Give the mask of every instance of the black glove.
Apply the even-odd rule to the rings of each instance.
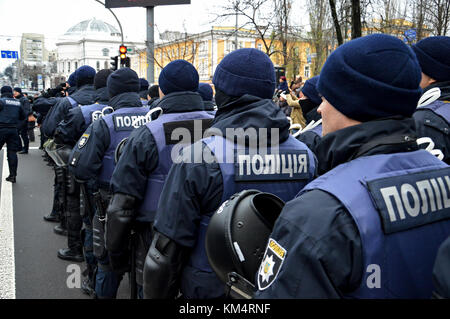
[[[128,249],[128,245],[132,223],[134,219],[134,210],[135,198],[132,196],[119,193],[115,193],[113,196],[107,209],[105,228],[105,246],[108,251],[115,253],[126,251]]]

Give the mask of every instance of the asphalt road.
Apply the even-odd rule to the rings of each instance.
[[[19,154],[19,163],[17,183],[12,185],[13,221],[15,285],[15,298],[20,299],[82,299],[91,298],[81,293],[77,287],[69,288],[67,282],[71,286],[77,286],[77,280],[76,275],[79,268],[82,272],[85,267],[83,263],[76,263],[60,260],[57,256],[58,249],[67,247],[67,238],[53,233],[53,227],[58,224],[45,222],[42,217],[51,211],[53,196],[53,182],[54,174],[52,168],[46,165],[42,157],[43,152],[37,149],[39,142],[34,142],[29,146],[36,149],[30,149],[29,154]],[[129,298],[129,284],[125,275],[117,298],[124,299]],[[0,193],[5,182],[4,179],[9,172],[1,172]],[[2,168],[5,148],[0,153],[0,171]],[[36,130],[36,140],[39,140],[39,132]]]

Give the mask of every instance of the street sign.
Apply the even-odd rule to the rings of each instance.
[[[416,29],[409,29],[404,32],[404,34],[407,40],[412,41],[414,41],[415,40],[417,36],[417,32]]]
[[[17,59],[19,58],[18,51],[3,51],[2,49],[1,54],[1,58],[12,59]]]
[[[191,0],[105,0],[105,7],[107,8],[111,8],[134,7],[152,7],[162,5],[173,5],[186,4],[190,4]]]
[[[38,89],[39,91],[43,90],[43,79],[41,74],[39,74],[37,75]]]

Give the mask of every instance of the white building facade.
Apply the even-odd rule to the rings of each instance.
[[[92,67],[97,71],[110,68],[111,57],[119,55],[119,48],[122,43],[120,32],[113,26],[100,20],[94,19],[83,21],[69,29],[57,42],[57,57],[58,55],[57,67],[58,73],[68,78],[77,68],[84,65],[88,65]],[[130,48],[135,52],[138,49],[145,48],[145,42],[129,42],[125,41],[125,45]],[[133,56],[129,55],[132,60]]]

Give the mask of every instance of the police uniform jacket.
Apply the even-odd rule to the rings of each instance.
[[[81,136],[85,131],[90,123],[86,123],[84,116],[80,107],[76,107],[69,110],[68,114],[63,121],[59,123],[55,131],[55,142],[59,144],[64,144],[74,146]],[[95,91],[95,103],[106,105],[109,103],[109,96],[107,88],[103,87]]]
[[[33,112],[37,113],[37,122],[38,124],[42,124],[44,122],[45,118],[50,110],[60,99],[61,98],[50,97],[52,98],[46,98],[42,96],[41,96],[34,100],[32,107]]]
[[[424,93],[433,88],[438,87],[441,91],[441,95],[437,101],[443,101],[446,105],[442,108],[447,108],[447,118],[437,114],[431,110],[425,107],[419,107],[416,111],[413,116],[415,120],[417,129],[417,133],[419,137],[428,137],[432,139],[435,144],[435,149],[440,149],[444,155],[444,161],[448,164],[450,164],[450,82],[442,82],[431,85],[424,90]]]
[[[11,94],[2,94],[0,100],[0,128],[16,128],[18,123],[26,118],[26,114],[21,106],[19,101],[15,100]]]
[[[363,249],[360,235],[356,223],[344,205],[332,195],[322,190],[314,189],[287,203],[278,219],[271,236],[279,246],[286,250],[285,257],[278,272],[269,278],[272,283],[265,289],[256,291],[255,298],[341,298],[359,287],[366,269],[363,268]],[[316,153],[319,163],[319,174],[322,175],[342,164],[357,159],[373,155],[412,152],[419,149],[414,139],[393,142],[392,136],[415,136],[415,127],[413,118],[392,118],[368,122],[336,131],[323,137],[316,149]]]
[[[192,248],[197,244],[200,220],[217,209],[222,202],[224,191],[224,180],[219,163],[209,163],[202,158],[202,153],[207,153],[205,139],[185,148],[187,154],[191,153],[194,157],[189,161],[173,164],[163,189],[160,199],[154,227],[159,232],[170,238],[178,244],[185,247]],[[212,127],[221,131],[223,138],[227,136],[226,129],[249,128],[269,128],[266,132],[271,133],[270,127],[279,130],[278,144],[289,140],[289,124],[283,112],[270,101],[249,95],[244,95],[238,99],[230,102],[218,109]],[[195,298],[216,298],[223,294],[223,290],[217,289],[221,286],[215,286],[216,282],[209,282],[210,292],[199,295]],[[199,286],[206,287],[201,282],[208,279],[199,273],[196,278],[191,277],[192,283],[196,281],[200,282]],[[184,287],[182,282],[182,291],[190,290],[195,288],[195,284],[190,287]],[[267,136],[270,145],[271,136]],[[198,152],[201,148],[204,152]]]
[[[101,170],[103,157],[110,144],[110,135],[108,127],[104,120],[99,120],[92,123],[83,135],[89,137],[84,139],[82,145],[80,146],[81,139],[75,147],[72,154],[73,158],[72,158],[68,169],[74,174],[77,179],[84,180],[96,180]],[[117,95],[110,99],[109,105],[116,111],[122,108],[133,108],[131,107],[141,108],[142,104],[137,93],[128,92]]]
[[[23,95],[18,96],[20,97],[15,98],[20,101],[21,105],[21,107],[23,110],[26,116],[28,116],[31,112],[31,108],[29,100]],[[28,118],[26,117],[27,118],[22,121],[19,121],[18,125],[18,129],[22,129],[26,127],[27,127]]]
[[[64,119],[67,114],[74,106],[68,98],[63,98],[49,111],[43,124],[43,130],[44,134],[48,137],[53,137],[56,128],[59,123]],[[74,93],[69,97],[72,99],[79,105],[89,105],[94,103],[96,93],[93,85],[88,84],[81,87]]]
[[[157,144],[153,135],[146,126],[142,126],[131,133],[113,174],[111,181],[112,192],[127,194],[137,198],[138,201],[142,201],[146,191],[147,181],[148,176],[155,170],[158,165],[159,159]],[[203,103],[201,97],[198,93],[190,92],[178,92],[167,95],[157,105],[163,109],[163,114],[180,113],[198,111],[203,111]]]

